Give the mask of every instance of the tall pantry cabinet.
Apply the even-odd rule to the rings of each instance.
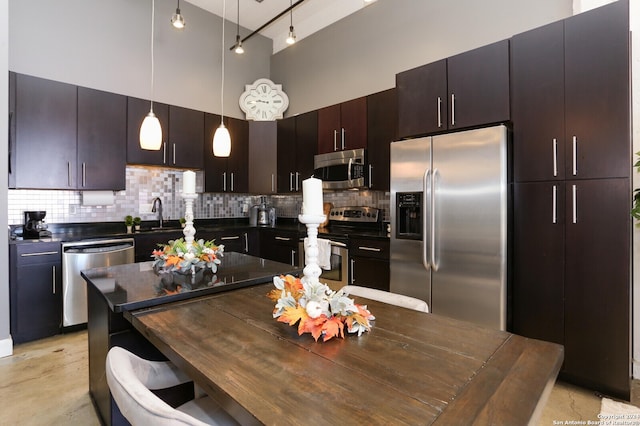
[[[630,391],[630,285],[631,185],[629,16],[627,0],[622,0],[513,37],[511,44],[514,177],[514,241],[513,332],[527,336],[565,344],[565,360],[560,377],[628,400]]]

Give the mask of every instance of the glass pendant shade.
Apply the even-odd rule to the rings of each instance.
[[[162,143],[162,130],[161,125],[156,115],[151,110],[144,119],[141,125],[139,140],[141,148],[147,150],[160,150]]]
[[[296,38],[293,25],[292,27],[291,25],[290,28],[288,36],[286,40],[286,43],[290,45],[295,43],[296,42]]]
[[[219,157],[229,157],[231,149],[231,143],[230,134],[227,128],[221,123],[219,127],[215,131],[213,139],[213,150],[214,156]]]
[[[236,38],[235,53],[239,54],[243,54],[244,52],[243,45],[242,47],[242,42],[239,35],[237,35]]]
[[[180,9],[176,9],[176,13],[172,15],[171,21],[172,25],[176,28],[179,29],[183,29],[185,26],[185,21],[183,17],[180,13]]]

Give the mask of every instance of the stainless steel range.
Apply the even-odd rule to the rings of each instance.
[[[330,210],[329,217],[329,226],[318,229],[318,240],[327,240],[330,247],[330,259],[328,269],[323,268],[320,277],[321,281],[336,291],[349,283],[349,252],[348,247],[349,235],[362,235],[368,232],[379,232],[382,228],[382,211],[376,208],[363,206],[350,206],[346,207],[335,207]],[[305,265],[304,241],[302,239],[299,244],[299,265]]]

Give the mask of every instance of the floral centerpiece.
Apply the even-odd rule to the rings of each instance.
[[[292,326],[298,323],[298,334],[310,333],[316,341],[322,336],[324,342],[336,336],[344,337],[344,330],[345,324],[349,333],[357,333],[359,337],[364,332],[371,328],[369,320],[374,318],[365,306],[356,304],[341,290],[337,292],[332,290],[328,286],[317,281],[307,281],[287,275],[272,278],[276,289],[270,291],[267,296],[276,303],[273,313],[273,317]]]
[[[153,251],[152,256],[155,260],[153,265],[154,269],[166,272],[175,272],[184,274],[197,272],[198,270],[209,269],[214,273],[217,272],[218,265],[221,264],[220,258],[223,257],[224,245],[216,245],[213,240],[207,241],[202,239],[194,241],[189,247],[183,238],[174,240],[170,240],[167,244],[158,244],[161,248]]]

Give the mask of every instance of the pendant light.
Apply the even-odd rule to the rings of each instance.
[[[182,29],[186,26],[184,18],[181,14],[180,9],[179,0],[177,2],[177,6],[176,11],[173,15],[171,19],[171,24],[177,29]]]
[[[236,40],[235,49],[234,49],[237,54],[243,54],[244,52],[241,39],[240,37],[239,30],[240,25],[239,22],[239,0],[237,2],[237,29]]]
[[[150,111],[144,119],[140,128],[139,138],[140,148],[147,150],[159,150],[162,145],[162,130],[161,125],[153,110],[154,72],[154,30],[155,8],[155,0],[152,0],[151,27],[151,92]]]
[[[286,39],[286,43],[290,45],[294,44],[296,41],[296,36],[294,31],[294,27],[292,21],[292,15],[293,11],[292,4],[292,0],[290,0],[290,25],[288,37]]]
[[[225,33],[226,0],[223,0],[222,34],[221,43],[221,124],[216,130],[213,139],[213,154],[217,157],[229,157],[231,149],[231,138],[228,129],[225,127],[223,122],[224,116],[223,112],[224,108],[224,79],[225,57],[224,39]]]

